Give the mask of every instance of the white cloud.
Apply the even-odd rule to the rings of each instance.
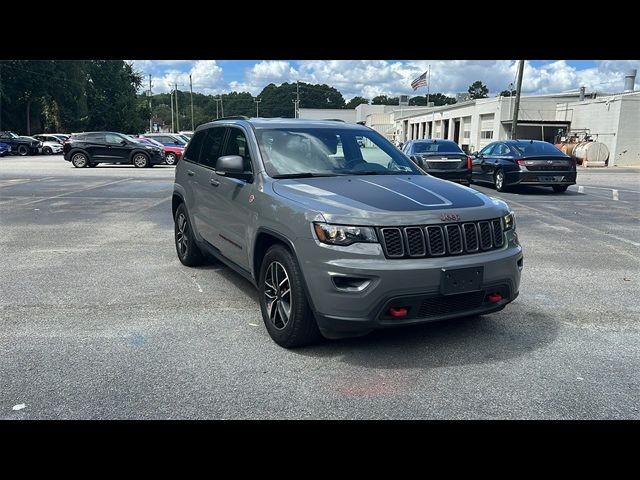
[[[191,68],[186,71],[181,71],[176,68],[164,69],[160,75],[155,77],[153,81],[153,89],[154,93],[166,93],[174,88],[174,84],[178,83],[178,89],[184,91],[189,90],[189,73],[192,77],[193,87],[194,91],[206,94],[215,94],[228,91],[228,87],[223,82],[223,69],[217,64],[215,60],[199,60],[192,63]]]
[[[299,73],[293,68],[289,62],[283,61],[261,61],[245,71],[245,76],[244,81],[240,82],[234,81],[229,83],[229,89],[237,91],[249,92],[253,95],[257,95],[265,87],[271,83],[278,85],[283,83],[296,81]]]

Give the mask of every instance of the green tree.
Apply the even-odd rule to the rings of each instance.
[[[516,92],[516,90],[504,90],[500,92],[498,96],[504,96],[506,97],[515,96]]]
[[[378,95],[372,99],[372,105],[399,105],[399,97],[388,97],[385,95]]]
[[[350,101],[346,103],[345,108],[348,109],[354,109],[359,105],[364,104],[368,104],[369,100],[363,97],[359,96],[354,96]]]
[[[469,86],[468,91],[472,99],[487,98],[489,90],[482,82],[478,80],[473,83]]]

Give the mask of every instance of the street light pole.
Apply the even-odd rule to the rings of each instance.
[[[254,100],[254,101],[256,104],[256,118],[259,118],[259,104],[261,101],[262,100],[257,97]]]
[[[192,79],[192,75],[190,74],[189,73],[190,84],[191,104],[191,117],[192,129],[190,130],[194,131],[194,115],[193,96]]]
[[[176,112],[176,129],[174,133],[176,133],[180,130],[179,125],[179,114],[178,101],[178,97],[177,82],[175,82],[175,92]]]
[[[511,135],[511,139],[516,139],[517,125],[519,106],[520,102],[521,90],[523,75],[524,65],[525,61],[520,59],[518,73],[516,94],[515,105],[513,115]]]

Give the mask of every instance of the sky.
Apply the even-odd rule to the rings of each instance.
[[[231,91],[242,91],[257,95],[268,84],[300,81],[327,84],[339,90],[347,101],[355,96],[360,96],[370,99],[378,95],[396,96],[401,94],[416,95],[426,95],[427,88],[421,88],[414,92],[410,85],[411,81],[431,67],[430,74],[431,92],[440,92],[452,96],[459,92],[466,92],[471,83],[479,79],[488,86],[491,97],[508,88],[510,83],[515,83],[517,61],[511,60],[258,60],[130,60],[136,69],[145,75],[144,89],[148,89],[148,75],[152,75],[152,93],[167,93],[175,82],[180,90],[189,90],[189,73],[192,77],[194,91],[207,94],[225,93]],[[640,70],[640,60],[532,60],[525,63],[522,91],[524,95],[553,93],[577,89],[583,85],[592,90],[615,93],[623,90],[624,75],[631,67]],[[636,89],[640,89],[640,76],[636,81]]]

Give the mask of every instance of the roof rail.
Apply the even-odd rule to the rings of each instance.
[[[235,116],[221,117],[213,121],[228,120],[249,120],[249,117],[241,115],[237,115],[239,116]]]
[[[323,121],[335,121],[345,123],[345,121],[341,119],[331,118],[326,118],[328,119],[323,119]]]

